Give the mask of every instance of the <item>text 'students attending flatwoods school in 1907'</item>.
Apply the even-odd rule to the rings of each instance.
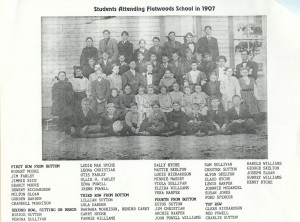
[[[126,7],[122,6],[118,7],[105,7],[107,6],[101,7],[96,7],[95,5],[94,10],[95,11],[106,12],[110,11],[129,12],[147,12],[164,11],[168,12],[177,11],[175,12],[186,11],[190,12],[193,11],[215,11],[215,6],[189,6],[187,7],[183,6],[179,6],[159,7],[154,6],[140,7],[137,6],[133,7]]]

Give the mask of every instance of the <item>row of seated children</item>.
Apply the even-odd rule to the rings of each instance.
[[[202,110],[198,103],[193,103],[192,111],[188,114],[182,110],[182,106],[178,102],[174,102],[172,111],[167,113],[163,112],[158,102],[151,105],[151,111],[149,115],[140,112],[138,108],[138,104],[134,102],[130,104],[130,108],[124,117],[116,108],[112,102],[107,105],[107,111],[100,116],[95,114],[90,107],[91,102],[89,98],[84,98],[81,103],[81,109],[77,110],[72,117],[67,125],[70,129],[68,132],[75,137],[79,137],[94,138],[108,136],[151,135],[160,136],[183,135],[195,135],[200,137],[208,135],[223,134],[229,135],[239,133],[255,133],[256,122],[251,117],[247,108],[244,104],[241,104],[241,98],[237,95],[233,95],[233,102],[234,106],[226,112],[216,96],[211,99],[211,108],[207,111]]]

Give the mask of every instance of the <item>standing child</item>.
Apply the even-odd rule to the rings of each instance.
[[[134,51],[134,60],[136,61],[140,60],[138,58],[139,53],[142,53],[143,55],[143,60],[144,62],[149,61],[149,49],[148,51],[145,47],[146,45],[146,41],[143,39],[142,38],[139,42],[139,48],[135,50]]]
[[[191,92],[191,88],[188,86],[187,85],[184,89],[184,93],[185,93],[182,98],[181,105],[184,112],[188,115],[191,113],[192,109],[193,102],[193,98]]]
[[[241,104],[241,100],[240,96],[236,95],[234,95],[232,101],[233,99],[233,107],[229,109],[228,114],[228,118],[229,122],[227,126],[226,133],[226,134],[245,133],[255,133],[255,129],[256,125],[255,121],[251,118],[250,119],[250,114],[248,109],[245,104]]]
[[[130,69],[129,66],[125,61],[125,56],[121,54],[120,53],[118,60],[119,60],[117,64],[119,67],[119,75],[121,75],[121,76]]]
[[[119,74],[119,66],[117,64],[113,64],[112,73],[112,74],[107,77],[107,78],[110,83],[110,85],[111,89],[116,88],[118,91],[118,93],[123,94],[122,87],[122,78]]]
[[[59,117],[58,122],[58,126],[60,131],[66,131],[67,129],[67,123],[69,123],[72,115],[73,101],[73,91],[71,83],[66,80],[66,74],[63,70],[58,73],[58,82],[55,83],[52,88],[52,98],[53,104],[51,110],[51,114]]]
[[[226,69],[226,78],[222,79],[224,80],[220,82],[220,91],[222,95],[222,100],[225,111],[226,111],[232,107],[233,106],[232,99],[234,95],[236,95],[241,96],[240,91],[240,85],[238,80],[235,76],[231,76],[233,75],[233,69],[229,67],[229,68]]]
[[[138,73],[142,73],[146,71],[146,65],[144,59],[144,54],[141,52],[139,52],[138,55],[138,59],[136,63],[136,70]]]
[[[179,91],[179,85],[176,81],[173,85],[173,90],[175,91],[170,92],[170,95],[172,99],[173,103],[178,103],[180,104],[182,100],[182,98],[184,94],[183,92]]]
[[[227,60],[225,56],[219,56],[217,62],[217,69],[216,67],[215,72],[217,76],[218,81],[222,82],[226,77],[226,67],[225,67]]]
[[[72,84],[74,92],[74,97],[75,107],[80,109],[82,99],[87,97],[88,83],[88,79],[83,76],[82,74],[82,70],[80,66],[75,66],[73,67],[74,71],[74,77],[70,79],[70,83]]]
[[[163,78],[160,81],[159,85],[160,87],[165,86],[169,92],[172,92],[173,90],[173,84],[176,83],[176,79],[173,76],[173,72],[172,74],[171,70],[167,69],[164,74]]]
[[[153,46],[149,49],[149,53],[152,54],[153,52],[156,56],[158,61],[161,61],[162,60],[162,56],[164,52],[164,48],[159,45],[160,43],[160,38],[158,37],[154,37],[153,40]]]
[[[123,89],[125,89],[125,86],[128,85],[131,87],[131,93],[135,95],[138,91],[138,87],[140,84],[140,73],[137,73],[136,69],[135,71],[136,66],[136,62],[135,61],[131,61],[129,65],[130,67],[130,69],[122,75],[122,81]]]
[[[209,82],[205,84],[204,88],[206,93],[208,97],[207,98],[207,103],[209,108],[211,105],[211,99],[212,97],[216,97],[220,99],[221,99],[220,88],[220,83],[221,82],[217,81],[217,77],[215,73],[216,72],[212,72],[209,77],[210,81]]]
[[[106,111],[107,98],[108,99],[110,95],[110,84],[108,80],[106,79],[106,75],[103,73],[99,73],[98,78],[98,79],[93,81],[91,85],[91,94],[93,98],[93,108],[94,112],[100,115]]]
[[[257,87],[254,78],[250,77],[249,78],[249,74],[250,68],[248,67],[243,67],[245,68],[241,68],[240,72],[242,76],[243,77],[238,80],[239,81],[241,89],[241,95],[244,103],[245,103],[249,110],[250,114],[256,118],[259,113],[259,111],[257,99]]]
[[[161,92],[162,93],[158,95],[158,99],[160,107],[162,112],[167,113],[171,112],[173,109],[173,102],[171,97],[167,90],[168,89],[164,86],[162,86],[160,90]]]
[[[102,57],[99,61],[100,64],[103,71],[103,73],[107,74],[105,75],[110,75],[112,72],[112,63],[109,59],[109,54],[107,52],[103,52]]]

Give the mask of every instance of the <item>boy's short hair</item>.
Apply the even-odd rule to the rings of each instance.
[[[218,100],[220,103],[220,101],[219,97],[215,96],[212,96],[211,98],[211,102],[214,100]]]
[[[140,39],[139,42],[139,44],[142,42],[146,43],[147,42],[143,39]]]
[[[137,52],[139,53],[136,55],[140,56],[138,55],[143,55],[144,57],[144,53],[142,52]]]
[[[250,69],[250,68],[246,66],[247,67],[242,67],[240,70],[240,71],[247,70],[249,73]]]
[[[64,71],[59,71],[57,75],[58,77],[62,72],[66,77],[66,72]]]
[[[196,56],[199,55],[201,55],[203,58],[203,53],[201,52],[196,52]]]
[[[202,86],[198,84],[194,86],[194,88],[198,87],[202,88]]]
[[[113,63],[112,65],[112,69],[117,66],[118,67],[120,66],[116,63]]]
[[[174,34],[176,36],[175,32],[173,31],[171,31],[167,34],[169,35]]]
[[[167,71],[171,71],[169,72],[172,73],[172,70],[168,68],[165,70],[165,74]]]
[[[88,61],[92,60],[95,61],[95,58],[91,57],[87,59],[89,60]]]
[[[154,85],[152,84],[150,84],[150,86],[149,84],[147,88],[150,89],[154,89]]]
[[[186,48],[185,52],[188,53],[186,52],[191,52],[193,51],[189,48]]]
[[[176,55],[180,56],[178,51],[176,51],[172,53],[172,55],[176,54]]]
[[[206,30],[208,27],[211,31],[212,29],[210,25],[206,25],[208,26],[205,26],[204,30]]]
[[[222,56],[219,56],[217,61],[220,61],[218,60],[222,59],[226,62],[225,63],[227,62],[227,58],[226,57],[221,55]]]
[[[173,101],[173,105],[178,104],[180,106],[182,105],[180,103],[175,101],[174,103]]]
[[[213,76],[217,76],[217,75],[215,71],[211,71],[213,72],[210,72],[209,77]]]
[[[102,53],[102,55],[107,54],[109,57],[109,53],[105,51]]]
[[[86,40],[87,41],[90,39],[93,43],[93,38],[91,37],[87,37]]]
[[[82,70],[81,66],[75,66],[77,65],[73,66],[73,69],[74,71],[79,69]]]
[[[117,88],[113,88],[110,90],[111,92],[115,90],[115,92],[116,90],[118,94],[118,89]]]
[[[151,57],[153,55],[157,57],[156,54],[157,53],[151,52],[150,55]]]
[[[131,90],[131,86],[128,84],[127,83],[124,87],[125,90],[126,87],[130,87]]]
[[[100,67],[96,69],[95,72],[95,73],[99,71],[103,72],[101,71],[103,71],[101,67]]]
[[[125,34],[125,35],[129,36],[129,33],[126,31],[122,31],[121,36]]]
[[[204,56],[209,55],[207,56],[212,56],[212,53],[210,52],[206,52],[205,51]]]
[[[247,49],[243,49],[239,52],[244,53],[242,52],[247,52],[247,55],[250,55],[250,51],[246,50]]]
[[[118,58],[119,57],[120,58],[122,56],[126,57],[125,56],[124,54],[119,54]]]
[[[105,30],[104,29],[103,34],[106,32],[109,34],[110,34],[110,31],[109,30]]]
[[[107,109],[110,108],[115,108],[115,104],[113,103],[108,103],[107,105]]]
[[[194,37],[194,36],[191,32],[187,32],[189,33],[186,33],[186,37],[191,36],[189,37]]]
[[[175,82],[174,81],[173,86],[176,85],[180,86],[179,85],[179,83]]]
[[[233,101],[234,98],[238,98],[240,99],[242,98],[238,95],[234,95],[232,98]]]
[[[226,72],[228,69],[232,69],[230,70],[234,71],[234,68],[230,67],[228,67],[226,68],[225,69]]]
[[[151,104],[152,109],[155,105],[156,106],[160,107],[160,106],[159,102],[155,101]]]
[[[84,98],[81,100],[81,104],[85,102],[91,103],[91,100],[88,98]]]
[[[168,90],[166,86],[162,85],[160,88],[160,92],[164,87],[168,93]]]
[[[139,90],[143,89],[144,91],[145,89],[145,87],[143,86],[139,86],[138,89]]]
[[[164,57],[168,59],[170,58],[165,54],[162,54],[162,58],[164,58]]]
[[[193,64],[197,64],[197,61],[193,60],[191,63],[191,66]]]
[[[184,85],[184,90],[187,89],[188,89],[192,90],[190,85],[186,85],[185,87]]]
[[[156,38],[156,40],[160,41],[160,38],[155,36],[153,39],[153,42]]]
[[[152,63],[150,62],[146,62],[145,65],[146,67],[150,65],[153,67]]]
[[[131,104],[130,102],[130,107],[137,106],[137,103],[136,102],[132,102]]]

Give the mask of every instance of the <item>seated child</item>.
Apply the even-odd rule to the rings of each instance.
[[[106,133],[108,135],[121,135],[125,133],[124,131],[124,127],[123,129],[119,129],[119,130],[117,133],[113,128],[113,124],[117,121],[125,122],[124,121],[124,117],[116,108],[115,110],[115,105],[112,103],[108,103],[107,106],[107,112],[102,115],[100,120],[101,130],[102,133]]]
[[[178,103],[180,104],[182,100],[182,98],[184,94],[183,92],[179,91],[179,85],[176,81],[173,85],[173,90],[175,91],[170,92],[170,95],[172,99],[173,103]]]
[[[185,135],[188,129],[187,124],[188,120],[188,116],[181,110],[181,107],[179,103],[173,103],[173,111],[169,113],[168,114],[168,121],[166,125],[166,128],[167,132],[161,134],[164,136],[169,136],[178,134]]]
[[[220,88],[220,83],[221,82],[217,81],[217,76],[215,72],[212,72],[210,75],[210,80],[209,82],[205,84],[204,89],[208,97],[207,98],[207,102],[209,109],[211,106],[211,99],[212,97],[216,97],[220,100],[221,99]]]
[[[112,74],[107,77],[107,79],[110,83],[110,89],[116,88],[119,94],[123,94],[122,87],[122,78],[119,74],[119,66],[117,64],[113,64],[112,73]]]
[[[185,94],[183,96],[181,102],[182,109],[188,116],[191,113],[193,101],[193,98],[191,94],[191,88],[189,86],[185,86],[184,91]]]
[[[171,70],[167,69],[165,72],[164,76],[163,77],[160,81],[159,85],[160,87],[164,86],[167,87],[168,91],[171,92],[173,91],[173,84],[176,83],[176,79],[173,76],[173,72],[172,74]]]
[[[189,120],[187,129],[187,133],[190,134],[195,134],[198,136],[202,136],[208,134],[209,126],[208,128],[207,115],[207,106],[203,107],[201,107],[202,104],[197,103],[193,103],[193,107],[191,112],[189,116]]]
[[[130,69],[129,65],[125,62],[125,56],[121,54],[120,53],[118,60],[119,60],[117,64],[119,67],[119,75],[121,75],[121,76]]]
[[[147,99],[147,95],[145,93],[145,88],[144,86],[140,86],[138,92],[139,93],[135,96],[135,100],[137,104],[140,115],[144,118],[143,115],[146,114],[146,116],[149,116],[149,110],[151,106],[149,100]]]
[[[153,112],[152,113],[147,120],[146,118],[142,125],[142,130],[141,130],[143,135],[157,135],[157,136],[164,132],[167,121],[167,117],[166,117],[165,113],[160,110],[160,107],[158,103],[156,103],[152,105]]]
[[[250,119],[251,116],[247,107],[245,104],[241,104],[241,100],[240,96],[236,95],[234,95],[232,99],[233,101],[234,106],[228,110],[228,119],[229,123],[227,125],[226,134],[250,133],[255,133],[255,129],[256,125],[255,121],[251,118]]]
[[[225,132],[228,119],[227,117],[227,113],[224,110],[220,101],[218,97],[212,97],[211,100],[211,107],[208,111],[207,117],[208,117],[209,124],[209,128],[208,135],[213,135],[223,133]]]
[[[125,124],[124,129],[128,135],[138,135],[140,130],[140,128],[142,121],[141,115],[139,114],[137,104],[135,103],[131,103],[130,106],[130,111],[127,112],[125,118]]]
[[[167,91],[167,88],[164,86],[162,86],[160,92],[161,90],[161,94],[158,95],[158,99],[161,110],[163,112],[167,113],[172,111],[173,109],[173,103],[172,99],[170,95]]]
[[[195,87],[195,91],[192,95],[193,103],[204,104],[206,107],[207,102],[207,100],[206,102],[207,97],[206,93],[202,92],[201,86],[200,85],[196,85]]]
[[[134,96],[131,92],[131,88],[130,85],[126,85],[124,89],[125,93],[121,96],[120,101],[121,107],[122,109],[125,113],[129,111],[130,109],[130,104],[135,102],[135,94]]]
[[[193,61],[191,65],[191,71],[186,74],[185,77],[184,83],[185,87],[187,85],[193,86],[193,87],[197,85],[201,85],[201,86],[205,84],[207,80],[207,78],[205,74],[197,69],[197,62],[195,61]]]
[[[87,98],[83,98],[81,102],[81,108],[75,110],[74,115],[71,122],[71,136],[74,137],[86,137],[90,134],[99,133],[101,128],[99,122],[99,120],[97,116],[90,108],[91,101]]]
[[[118,90],[116,88],[112,88],[111,90],[111,94],[107,101],[107,103],[111,103],[114,104],[114,108],[117,109],[118,112],[122,112],[123,110],[121,106],[121,97],[118,93]]]

